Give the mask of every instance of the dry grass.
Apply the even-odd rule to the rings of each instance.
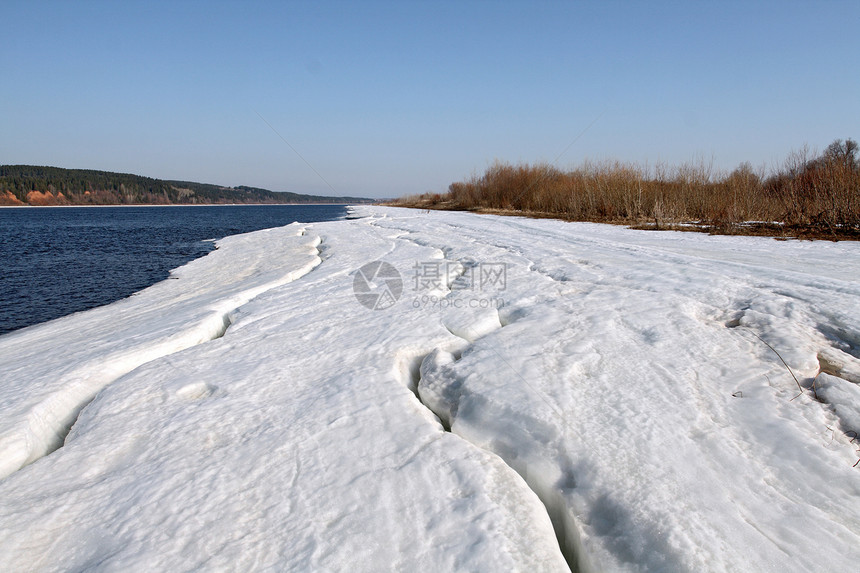
[[[723,233],[758,234],[860,239],[860,159],[855,141],[849,140],[832,143],[822,155],[813,158],[807,149],[791,154],[780,168],[769,175],[744,163],[730,173],[716,173],[709,162],[703,161],[672,167],[662,164],[652,167],[614,161],[586,162],[569,172],[547,164],[515,165],[497,162],[482,175],[451,184],[447,194],[427,194],[399,199],[395,205],[425,208],[488,211],[555,217],[570,220],[621,223],[647,228],[673,228],[680,224],[696,223],[699,229]]]

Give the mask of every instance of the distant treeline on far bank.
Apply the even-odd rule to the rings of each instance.
[[[229,187],[194,182],[163,180],[141,176],[93,170],[67,169],[54,167],[19,165],[0,165],[0,206],[98,205],[244,204],[248,204],[371,203],[372,199],[353,197],[337,197],[309,195],[286,192],[275,192],[264,189],[243,186]]]

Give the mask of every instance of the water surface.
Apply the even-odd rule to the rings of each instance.
[[[339,205],[244,205],[240,206],[215,206],[12,208],[0,208],[0,334],[119,300],[166,278],[171,270],[214,249],[213,240],[229,235],[285,225],[296,221],[308,223],[341,219],[348,213],[346,207]]]

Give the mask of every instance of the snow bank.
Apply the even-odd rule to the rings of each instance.
[[[358,220],[345,226],[290,228],[223,239],[217,251],[176,271],[175,277],[128,300],[1,338],[4,356],[18,359],[13,370],[3,361],[4,423],[33,418],[20,404],[37,404],[68,386],[68,374],[124,351],[141,364],[112,379],[80,412],[62,447],[0,481],[0,559],[6,571],[111,570],[214,570],[377,571],[381,570],[556,571],[566,568],[544,507],[522,479],[498,458],[449,433],[416,398],[396,366],[454,338],[432,315],[391,323],[394,315],[362,308],[352,294],[352,273],[365,262],[384,257],[401,267],[430,251],[386,238],[387,233]],[[230,326],[219,339],[201,332],[199,344],[156,356],[147,349],[211,313],[230,313]],[[59,342],[69,347],[69,353],[48,354]],[[282,280],[302,271],[301,280]],[[29,350],[30,360],[15,353]]]
[[[217,251],[178,270],[166,281],[119,303],[0,337],[0,463],[8,476],[0,482],[0,559],[10,571],[183,569],[560,571],[572,567],[584,571],[848,571],[860,560],[860,498],[857,427],[860,410],[860,252],[859,245],[636,231],[601,225],[377,208],[358,208],[359,219],[270,230],[222,240]],[[384,260],[402,273],[402,297],[381,311],[364,308],[351,291],[359,267]],[[362,295],[386,300],[384,280]]]
[[[0,346],[3,380],[0,395],[0,478],[59,447],[81,408],[100,390],[118,378],[144,363],[222,336],[231,322],[230,312],[259,294],[304,275],[320,262],[316,248],[320,241],[319,236],[305,236],[303,228],[295,224],[279,229],[267,230],[255,235],[238,235],[218,241],[219,251],[181,267],[167,280],[115,304],[7,335]],[[275,249],[268,248],[269,241],[277,245]]]

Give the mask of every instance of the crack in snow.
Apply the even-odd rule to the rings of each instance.
[[[461,340],[462,344],[447,348],[437,347],[430,351],[415,352],[399,358],[398,368],[405,384],[415,395],[419,403],[434,415],[444,430],[497,457],[520,476],[542,503],[552,524],[561,553],[572,572],[579,573],[581,569],[580,535],[564,501],[564,491],[576,486],[576,479],[572,470],[566,470],[557,484],[543,484],[525,468],[512,464],[502,453],[482,446],[457,433],[452,427],[458,413],[463,383],[453,372],[453,365],[482,338],[514,322],[523,315],[521,311],[508,309],[503,313],[497,308],[491,308],[481,316],[452,314],[442,317],[441,324],[452,335]],[[463,259],[446,266],[443,288],[443,298],[455,297],[461,292],[452,288],[470,269],[477,266],[476,261]],[[451,247],[412,236],[409,232],[393,237],[422,247],[438,249],[441,260],[448,261],[453,252]],[[524,379],[524,383],[547,403],[562,420],[564,414],[545,396]],[[501,354],[491,348],[513,373],[522,378],[504,358]]]
[[[411,356],[407,385],[422,405],[435,415],[446,432],[451,432],[475,446],[496,456],[522,477],[544,506],[552,524],[561,552],[572,572],[577,573],[581,570],[583,557],[580,548],[580,534],[564,498],[564,492],[576,485],[576,477],[571,469],[564,470],[558,483],[543,483],[540,479],[541,472],[531,475],[528,469],[510,462],[503,453],[477,444],[452,429],[463,391],[463,382],[453,372],[452,367],[477,341],[517,320],[522,314],[515,309],[501,313],[496,307],[480,317],[457,315],[443,317],[442,326],[452,335],[462,340],[463,344],[455,349],[436,348],[429,352],[418,353]],[[457,295],[459,291],[451,289],[467,272],[469,268],[478,265],[472,260],[463,260],[447,267],[443,290],[445,299]],[[440,260],[448,260],[454,250],[450,247],[412,236],[412,231],[394,237],[422,247],[436,248],[441,255]],[[558,417],[563,420],[563,412],[517,372],[499,352],[490,347],[497,357],[549,406]],[[532,261],[528,261],[530,271],[558,280],[536,268]],[[524,258],[521,252],[515,250],[514,254]]]
[[[438,347],[423,356],[416,356],[421,359],[419,369],[411,372],[409,382],[419,402],[437,417],[445,432],[450,432],[471,444],[497,457],[520,476],[542,503],[552,524],[561,553],[573,573],[580,573],[579,533],[568,511],[564,496],[565,491],[576,487],[576,479],[572,469],[565,470],[560,481],[552,484],[543,483],[527,469],[509,461],[503,453],[483,446],[456,432],[453,427],[463,393],[463,379],[459,378],[453,370],[454,364],[482,338],[510,323],[510,317],[504,323],[496,310],[495,327],[487,331],[485,321],[475,321],[478,331],[469,326],[457,328],[452,328],[443,321],[443,326],[453,335],[463,340],[465,344],[453,353]],[[565,464],[570,469],[573,464]]]

